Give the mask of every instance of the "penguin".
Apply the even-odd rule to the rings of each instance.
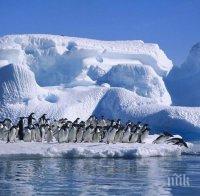
[[[107,140],[110,133],[114,126],[115,125],[116,125],[115,121],[113,120],[111,120],[109,124],[110,125],[108,125],[105,127],[103,127],[102,137],[102,141],[105,143],[107,143]]]
[[[174,145],[183,146],[187,148],[188,148],[188,146],[186,142],[181,138],[171,138],[167,140],[166,143],[172,143]]]
[[[15,126],[12,126],[8,132],[7,142],[15,142],[16,140],[17,134],[19,127],[14,125]]]
[[[33,125],[33,121],[37,120],[34,118],[34,114],[36,113],[32,113],[27,117],[26,117],[28,120],[28,126],[29,126]]]
[[[153,142],[153,144],[158,144],[163,143],[168,139],[172,137],[173,137],[173,135],[167,132],[164,132],[156,138]]]
[[[19,140],[23,140],[24,134],[24,118],[26,117],[20,117],[20,119],[18,123],[19,128],[18,135]]]
[[[1,137],[3,141],[7,141],[8,140],[8,136],[9,130],[6,125],[3,125],[2,129],[1,130]]]
[[[136,143],[138,140],[139,135],[140,131],[140,129],[137,125],[133,125],[132,130],[131,128],[131,133],[129,142],[132,143]]]
[[[41,142],[44,142],[45,138],[46,130],[46,125],[44,124],[45,125],[41,125],[39,128],[41,140]]]
[[[114,125],[112,129],[109,133],[107,139],[107,143],[114,143],[114,141],[116,133],[119,129],[119,124],[115,124],[117,125]]]
[[[83,141],[83,136],[85,129],[85,124],[81,124],[80,126],[79,124],[79,127],[77,131],[76,140],[77,143],[79,143]]]
[[[36,141],[36,134],[37,130],[35,125],[31,125],[30,127],[31,133],[31,141]]]
[[[26,142],[31,142],[31,127],[29,126],[30,127],[25,127],[24,130],[24,134],[23,141]]]
[[[45,124],[46,124],[46,115],[48,114],[43,114],[39,119],[39,123],[40,125]]]
[[[114,142],[117,143],[121,143],[122,141],[124,132],[125,132],[123,127],[120,127],[116,133],[115,135]]]
[[[42,142],[42,140],[40,130],[40,126],[37,122],[34,126],[35,128],[35,141],[38,142]]]
[[[93,134],[94,130],[94,126],[93,125],[89,125],[86,129],[84,133],[83,134],[83,141],[86,142],[92,142]]]
[[[77,133],[78,125],[77,125],[73,123],[71,129],[69,130],[68,141],[69,142],[75,142],[76,141],[76,137]]]
[[[7,118],[5,119],[4,119],[3,123],[9,130],[13,125],[11,119]]]
[[[53,133],[50,127],[47,129],[46,135],[46,139],[47,143],[53,142],[54,136],[53,138]]]
[[[129,141],[131,133],[131,126],[132,125],[128,124],[123,135],[122,142],[123,143],[129,143]]]
[[[3,122],[0,122],[0,139],[4,139],[3,138],[4,127]]]
[[[102,134],[100,128],[102,127],[97,126],[94,131],[93,134],[92,141],[93,143],[97,143],[101,142],[102,138]]]
[[[145,128],[141,130],[138,136],[137,142],[140,143],[144,143],[144,140],[148,137],[150,129],[151,128],[146,127]]]
[[[64,142],[68,142],[69,129],[68,124],[66,124],[62,126],[58,134],[58,142],[60,143]]]

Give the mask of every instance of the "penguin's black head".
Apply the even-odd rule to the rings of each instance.
[[[104,116],[102,114],[101,118],[104,119]]]

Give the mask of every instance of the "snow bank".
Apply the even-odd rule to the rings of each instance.
[[[9,65],[5,65],[0,68],[0,101],[2,104],[7,103],[14,103],[22,101],[27,99],[33,98],[38,95],[41,90],[42,92],[42,88],[40,88],[37,84],[35,80],[34,74],[28,68],[11,64],[7,64]]]

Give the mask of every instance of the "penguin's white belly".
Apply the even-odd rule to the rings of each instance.
[[[92,140],[93,135],[91,130],[87,130],[89,131],[85,131],[83,137],[84,142],[91,142]]]
[[[122,140],[123,143],[129,143],[130,132],[125,132]]]
[[[121,142],[122,142],[123,136],[123,131],[120,131],[115,134],[114,142],[118,143]]]
[[[48,130],[47,132],[46,139],[48,143],[53,141],[53,134],[51,130]]]
[[[99,133],[94,133],[93,137],[92,142],[97,143],[101,141],[101,134]]]
[[[66,142],[67,138],[66,137],[65,131],[62,129],[61,129],[58,134],[58,141],[59,143]]]
[[[83,131],[81,130],[77,132],[77,138],[76,142],[80,143],[81,141],[82,143],[83,135]]]
[[[36,141],[36,131],[37,130],[33,129],[31,131],[31,141]]]
[[[68,141],[71,142],[75,142],[76,140],[77,129],[72,128],[72,129],[69,130]]]
[[[138,139],[138,133],[134,133],[131,135],[130,142],[131,143],[135,143]]]
[[[114,142],[115,135],[117,131],[118,130],[112,130],[108,136],[108,138],[107,142]]]
[[[2,129],[1,136],[4,141],[6,141],[8,137],[8,134],[9,130],[5,127]]]
[[[14,129],[12,129],[9,134],[9,140],[10,142],[14,142],[16,139],[16,130]]]
[[[26,142],[31,142],[31,131],[26,131],[24,135],[24,139],[22,139]]]
[[[35,135],[35,141],[37,142],[41,142],[42,140],[41,135],[39,130],[37,128]]]
[[[143,141],[148,137],[149,133],[148,131],[144,131],[146,132],[142,134],[141,137],[141,142],[145,142]]]

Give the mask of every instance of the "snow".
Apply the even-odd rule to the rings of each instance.
[[[80,158],[131,158],[144,157],[167,156],[179,156],[186,153],[189,154],[195,154],[199,153],[199,146],[195,148],[195,152],[192,144],[188,143],[190,147],[189,150],[183,147],[179,147],[175,145],[167,144],[152,144],[152,140],[156,138],[159,135],[153,135],[146,139],[146,144],[141,144],[137,143],[133,144],[123,143],[112,144],[98,143],[61,143],[63,144],[55,143],[19,142],[14,143],[10,143],[0,142],[0,157],[13,156],[11,157],[18,156],[25,157],[29,156],[34,157],[49,157]]]
[[[180,134],[186,139],[198,140],[200,135],[200,104],[199,79],[198,75],[200,66],[199,44],[195,45],[192,49],[185,63],[179,67],[175,67],[158,45],[141,41],[103,41],[88,39],[54,35],[32,35],[9,35],[0,38],[0,120],[7,117],[17,122],[19,117],[35,112],[37,117],[41,116],[43,113],[47,113],[49,118],[59,118],[66,117],[72,121],[78,117],[85,121],[92,114],[99,116],[103,115],[108,118],[121,118],[123,122],[130,120],[135,122],[140,121],[150,124],[153,134],[167,130],[175,134]],[[25,144],[12,144],[18,146]]]
[[[104,76],[100,77],[97,81],[99,84],[106,83],[107,83],[114,87],[123,87],[129,90],[134,92],[140,96],[149,98],[157,100],[158,103],[162,103],[168,105],[172,104],[171,103],[171,98],[169,94],[161,77],[157,75],[151,67],[146,65],[136,64],[118,64],[120,65],[113,66]]]

